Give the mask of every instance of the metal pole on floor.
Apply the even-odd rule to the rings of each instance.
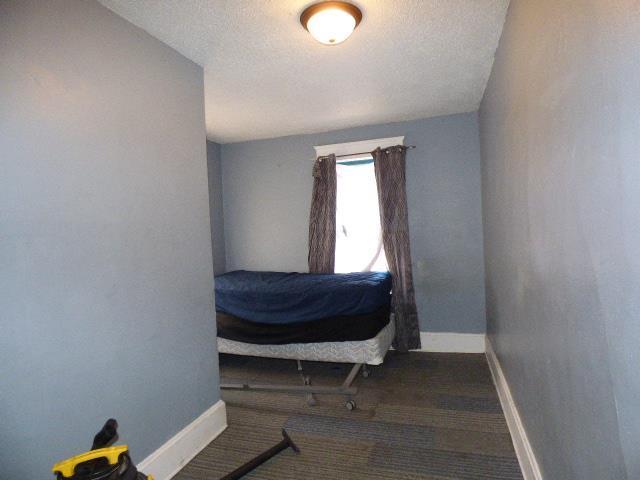
[[[262,464],[282,451],[290,447],[294,452],[299,453],[300,450],[290,438],[284,429],[282,430],[283,440],[274,446],[238,468],[232,472],[221,478],[221,480],[236,480],[241,478]]]

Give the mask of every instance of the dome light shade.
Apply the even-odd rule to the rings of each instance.
[[[347,39],[358,25],[362,18],[362,13],[359,8],[349,3],[341,1],[327,1],[312,5],[305,9],[301,15],[300,20],[305,29],[317,40],[322,43],[328,45],[335,45],[340,43]]]

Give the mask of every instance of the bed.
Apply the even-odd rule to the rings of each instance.
[[[309,404],[315,403],[315,394],[339,394],[348,397],[346,405],[349,409],[355,408],[354,396],[358,390],[352,384],[360,370],[365,378],[368,374],[367,365],[380,365],[394,338],[395,328],[390,310],[391,296],[391,276],[385,272],[364,272],[345,274],[322,274],[234,271],[216,277],[216,303],[218,334],[218,349],[220,353],[296,360],[303,379],[303,386],[269,385],[221,382],[222,388],[233,389],[280,391],[305,394]],[[335,387],[320,387],[311,385],[311,380],[302,371],[302,361],[353,363],[353,367],[342,385]]]

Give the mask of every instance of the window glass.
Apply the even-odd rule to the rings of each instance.
[[[336,234],[335,273],[342,273],[366,271],[384,271],[388,270],[382,239],[379,211],[378,196],[372,156],[366,156],[337,163]]]

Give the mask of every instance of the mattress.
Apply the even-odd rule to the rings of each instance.
[[[371,365],[383,364],[384,358],[392,343],[395,333],[395,325],[392,317],[387,325],[374,337],[367,340],[357,341],[335,342],[301,343],[293,343],[281,345],[261,345],[236,341],[218,337],[218,351],[221,353],[250,356],[273,358],[294,359],[298,360],[349,363],[363,363]]]
[[[383,307],[371,313],[359,315],[343,315],[312,321],[281,324],[268,324],[249,321],[221,312],[217,312],[217,331],[219,337],[247,343],[265,344],[309,343],[366,340],[375,337],[381,329],[389,323],[389,307]]]
[[[390,305],[391,297],[391,275],[386,272],[363,272],[343,274],[320,274],[268,272],[234,271],[215,277],[215,298],[217,311],[248,321],[266,324],[285,324],[311,321],[340,316],[369,314]]]

